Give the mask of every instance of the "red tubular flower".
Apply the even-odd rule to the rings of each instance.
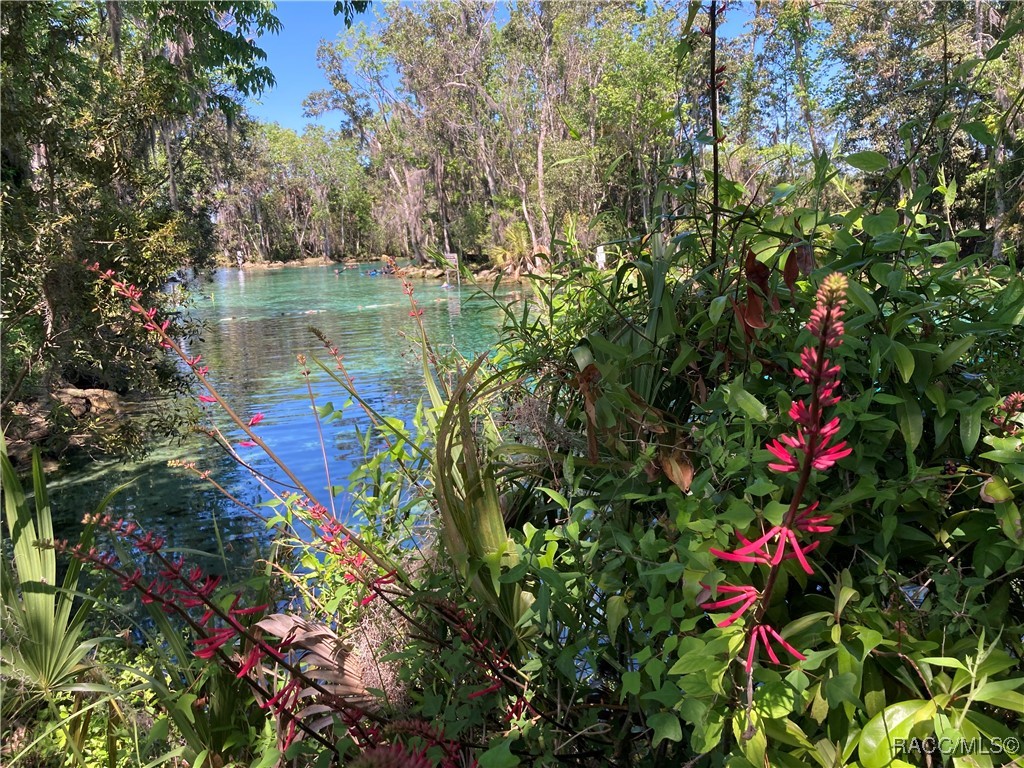
[[[259,646],[254,646],[241,666],[235,677],[239,679],[244,677],[262,661],[263,654]]]
[[[209,635],[199,638],[194,642],[198,648],[192,652],[196,657],[204,659],[209,659],[213,657],[219,649],[236,636],[236,630],[232,627],[225,627],[213,630]]]
[[[718,593],[733,594],[733,596],[720,600],[702,603],[700,607],[705,610],[715,610],[731,606],[740,603],[740,607],[727,618],[717,623],[716,626],[723,628],[731,625],[758,600],[760,594],[753,586],[747,585],[737,587],[723,584],[717,587]]]
[[[198,398],[201,403],[213,403],[217,402],[216,398],[208,395],[199,395]]]
[[[255,426],[264,420],[264,413],[257,413],[253,416],[252,416],[248,422],[248,426],[251,427]]]
[[[468,694],[467,699],[472,700],[500,690],[502,684],[500,680],[496,680],[485,688]]]
[[[779,461],[768,465],[770,469],[780,473],[797,472],[800,468],[800,464],[798,459],[790,450],[786,443],[794,442],[798,444],[795,438],[784,435],[779,439],[776,439],[766,445],[766,449],[774,455]],[[795,444],[790,447],[797,447]]]
[[[798,660],[805,660],[806,656],[780,636],[777,631],[768,624],[758,624],[751,633],[745,667],[747,672],[750,673],[759,643],[764,647],[771,661],[777,664],[782,664],[772,645],[774,641]]]

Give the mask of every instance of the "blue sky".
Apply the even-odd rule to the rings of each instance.
[[[321,122],[329,126],[337,122],[338,116],[327,115],[319,121],[304,117],[302,103],[310,92],[327,87],[327,80],[317,65],[316,52],[320,39],[333,40],[344,28],[343,17],[333,15],[334,0],[279,1],[276,13],[284,28],[277,34],[263,36],[258,42],[267,54],[267,63],[278,82],[274,88],[262,94],[258,101],[250,101],[249,112],[260,120],[277,122],[286,127],[301,131],[308,122]],[[362,15],[362,20],[369,22],[373,11]]]
[[[334,128],[340,116],[329,114],[317,120],[304,117],[302,103],[309,93],[327,87],[327,80],[317,65],[316,53],[320,39],[334,40],[345,28],[343,18],[333,14],[334,0],[285,0],[278,3],[276,12],[283,28],[277,35],[264,35],[258,42],[267,54],[267,64],[273,72],[277,82],[276,86],[249,103],[249,112],[260,120],[279,123],[283,126],[301,132],[308,123],[317,122]],[[727,24],[722,30],[731,37],[739,32],[752,4],[742,3],[734,6],[727,16]],[[357,16],[356,23],[363,22],[373,29],[375,13],[372,5],[368,12]]]

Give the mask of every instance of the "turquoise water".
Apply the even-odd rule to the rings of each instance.
[[[326,466],[298,354],[327,360],[326,350],[308,330],[313,324],[337,345],[361,395],[379,412],[409,421],[424,392],[417,330],[400,279],[364,276],[357,271],[322,267],[243,272],[231,269],[218,270],[210,281],[197,284],[201,296],[192,315],[204,323],[204,331],[188,352],[201,354],[214,386],[245,419],[261,412],[265,418],[256,428],[263,439],[326,504],[328,484],[344,485],[363,455],[355,431],[368,422],[358,407],[347,408],[343,419],[323,423]],[[216,550],[215,525],[230,552],[237,542],[261,536],[263,524],[208,483],[181,469],[166,466],[171,459],[193,462],[238,499],[250,505],[270,498],[270,494],[208,438],[193,435],[179,445],[176,440],[154,446],[145,462],[91,461],[68,469],[57,478],[52,491],[55,520],[65,535],[73,535],[81,515],[118,484],[129,483],[110,505],[114,515],[131,515],[147,528],[166,536],[175,546],[210,551]],[[414,281],[415,290],[432,343],[439,349],[454,347],[467,358],[491,351],[498,334],[500,315],[493,302],[469,288],[442,289],[435,281]],[[339,409],[348,396],[322,371],[310,362],[312,388],[318,406],[331,401]],[[259,448],[238,448],[241,457],[255,469],[272,477],[283,477]],[[208,422],[222,427],[233,442],[244,439],[215,405],[206,406]],[[335,499],[340,511],[348,509],[344,496]]]

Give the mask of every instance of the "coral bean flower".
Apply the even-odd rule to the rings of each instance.
[[[760,644],[774,664],[781,663],[775,647],[781,648],[798,660],[807,658],[763,619],[784,560],[795,559],[807,575],[814,572],[806,556],[820,545],[819,535],[833,530],[827,515],[817,514],[819,502],[802,505],[811,472],[827,470],[853,452],[845,441],[834,442],[841,428],[839,417],[826,418],[824,409],[839,402],[838,394],[840,367],[826,356],[829,350],[838,347],[843,341],[843,310],[848,285],[845,276],[834,274],[824,279],[806,327],[817,340],[816,344],[802,349],[799,366],[794,371],[797,379],[811,388],[810,398],[793,402],[787,414],[796,424],[795,434],[783,434],[765,445],[775,460],[768,467],[775,472],[797,474],[797,482],[790,505],[781,522],[752,540],[737,531],[738,546],[730,550],[709,549],[710,553],[721,561],[759,564],[769,568],[761,591],[750,585],[717,585],[717,591],[726,597],[700,605],[705,611],[737,606],[733,613],[718,623],[718,627],[728,627],[753,608],[751,621],[747,628],[748,640],[745,669],[750,674]]]
[[[734,611],[730,616],[715,625],[721,628],[727,627],[732,624],[759,599],[760,593],[751,585],[737,586],[732,586],[725,584],[720,584],[717,588],[718,593],[730,594],[734,596],[701,604],[701,608],[709,611],[729,607],[733,605],[740,604],[739,608]]]
[[[763,645],[771,661],[776,664],[782,664],[772,645],[773,642],[777,643],[784,649],[798,660],[805,660],[806,656],[789,643],[773,628],[766,624],[757,625],[751,634],[745,666],[747,673],[751,672],[756,654],[758,643]]]

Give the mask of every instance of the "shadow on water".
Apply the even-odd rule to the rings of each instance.
[[[188,354],[201,354],[214,384],[243,418],[263,412],[259,434],[308,486],[326,502],[328,481],[309,399],[297,355],[326,358],[322,345],[309,331],[311,324],[324,332],[339,349],[361,395],[380,412],[409,421],[423,392],[420,356],[414,352],[415,328],[400,280],[364,277],[352,269],[338,274],[328,267],[242,272],[218,269],[209,283],[199,285],[202,293],[194,314],[206,327]],[[193,473],[166,465],[169,460],[191,461],[246,504],[254,505],[270,496],[255,479],[208,439],[197,436],[155,447],[143,462],[83,461],[54,477],[52,496],[57,536],[76,536],[79,519],[117,485],[128,483],[108,510],[116,516],[131,516],[147,529],[166,537],[171,546],[216,552],[218,532],[227,550],[248,550],[267,535],[265,525]],[[416,293],[431,340],[438,346],[454,345],[465,357],[489,352],[497,338],[501,315],[487,299],[473,297],[473,289],[445,290],[432,283],[416,282]],[[339,420],[323,424],[332,484],[344,486],[363,455],[354,430],[366,420],[354,407]],[[331,401],[338,408],[346,399],[345,392],[313,365],[312,388],[319,406]],[[237,448],[243,459],[274,478],[281,475],[258,448]],[[212,405],[208,416],[235,442],[243,437]],[[348,509],[345,499],[338,499],[338,510]]]

